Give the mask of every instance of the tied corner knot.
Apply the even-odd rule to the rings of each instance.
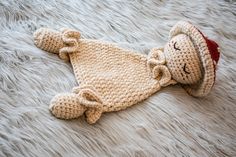
[[[80,104],[86,106],[84,107],[99,109],[102,107],[103,102],[100,95],[98,93],[92,86],[81,86],[73,88],[72,92],[78,95],[77,98],[77,99]]]
[[[167,62],[166,61],[163,51],[163,48],[155,48],[151,49],[151,50],[148,55],[148,66],[153,67],[155,67],[157,65],[163,65]]]
[[[102,103],[103,105],[101,98],[95,90],[89,87],[77,87],[73,89],[72,93],[64,93],[58,94],[51,100],[50,104],[49,109],[54,116],[58,118],[65,119],[72,119],[77,118],[85,114],[86,119],[89,124],[92,124],[96,122],[101,116],[103,112]]]
[[[103,112],[103,110],[102,105],[103,107],[103,102],[97,91],[91,86],[81,86],[73,89],[73,92],[77,94],[78,95],[77,98],[78,103],[86,107],[85,115],[86,119],[89,124],[94,124],[101,116]]]
[[[61,28],[62,33],[61,37],[64,44],[64,45],[59,51],[59,56],[60,58],[65,60],[69,60],[69,58],[68,54],[73,53],[78,51],[79,43],[79,39],[81,35],[78,31],[71,29],[62,28],[62,30]]]
[[[163,48],[153,48],[150,52],[148,56],[148,66],[151,72],[151,74],[153,78],[158,80],[161,87],[163,87],[167,86],[171,84],[175,84],[176,82],[173,80],[172,79],[171,74],[169,70],[166,65],[166,61],[165,56],[163,50]]]

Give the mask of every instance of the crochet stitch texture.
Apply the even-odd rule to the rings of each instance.
[[[54,97],[51,102],[50,109],[56,117],[66,119],[76,118],[85,112],[88,123],[94,123],[100,117],[103,112],[119,111],[139,102],[147,98],[161,88],[161,86],[165,86],[171,83],[171,76],[167,68],[161,65],[152,72],[153,68],[149,66],[148,59],[146,55],[139,54],[125,49],[120,48],[114,44],[93,40],[83,39],[79,39],[79,34],[72,31],[65,30],[63,33],[57,32],[53,30],[43,28],[37,31],[34,35],[36,45],[42,49],[54,53],[59,53],[60,57],[67,60],[69,59],[73,67],[76,78],[79,83],[79,87],[75,87],[72,93],[68,93],[60,94]],[[69,42],[63,45],[63,36],[77,37],[72,39],[66,38]],[[151,52],[156,53],[161,50],[155,49]],[[72,48],[66,47],[68,44],[74,48]]]
[[[201,80],[203,76],[207,76],[201,63],[198,50],[189,35],[176,33],[166,45],[163,49],[153,48],[150,52],[148,56],[118,47],[116,44],[96,40],[80,39],[80,32],[69,29],[63,29],[59,31],[46,28],[41,28],[34,33],[35,45],[40,48],[46,51],[57,54],[63,59],[71,62],[79,86],[74,88],[71,93],[64,93],[56,95],[51,101],[49,109],[57,118],[68,119],[77,118],[84,114],[88,123],[92,124],[96,122],[104,112],[109,112],[122,110],[128,107],[146,99],[163,87],[173,84],[180,83],[184,85],[196,87],[203,84],[204,86],[196,91],[194,96],[203,96],[207,94],[205,91],[209,92],[212,86],[213,82],[204,85]],[[195,33],[200,33],[187,22],[179,23],[189,28]],[[206,47],[205,38],[199,38],[197,42]],[[207,64],[211,63],[212,59],[208,59]],[[178,25],[171,32],[175,32]]]

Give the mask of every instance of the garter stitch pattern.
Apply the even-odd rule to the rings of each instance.
[[[173,36],[163,49],[153,48],[150,52],[148,56],[144,55],[128,50],[119,47],[115,44],[102,41],[85,39],[80,39],[80,32],[69,29],[64,29],[57,31],[46,28],[41,28],[34,33],[34,40],[36,46],[46,51],[57,54],[63,59],[71,62],[79,86],[74,88],[71,93],[64,93],[56,95],[51,101],[49,108],[53,115],[59,118],[68,119],[77,118],[84,114],[88,123],[92,124],[96,122],[104,112],[119,111],[146,99],[163,87],[173,84],[180,83],[184,85],[190,85],[197,86],[200,84],[205,73],[201,58],[195,44],[189,36],[185,34],[177,34]],[[192,96],[201,96],[206,95],[206,92],[201,94]]]

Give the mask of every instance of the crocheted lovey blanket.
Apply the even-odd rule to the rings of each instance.
[[[50,110],[56,117],[66,119],[77,118],[85,113],[86,118],[88,123],[95,123],[101,116],[103,112],[119,111],[146,99],[161,88],[169,85],[178,83],[182,84],[189,94],[198,97],[207,95],[214,84],[215,76],[215,67],[219,57],[218,45],[215,42],[208,39],[194,26],[190,22],[181,21],[174,26],[170,32],[171,37],[167,44],[162,48],[153,48],[150,52],[148,56],[133,52],[132,50],[127,50],[119,47],[115,44],[102,41],[86,39],[80,39],[80,34],[77,30],[65,29],[60,31],[44,28],[37,30],[34,34],[35,45],[44,50],[53,53],[58,54],[60,58],[71,62],[79,87],[74,87],[71,93],[64,93],[56,95],[52,100],[50,106]]]

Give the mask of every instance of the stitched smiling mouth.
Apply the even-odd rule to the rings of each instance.
[[[188,74],[189,74],[191,73],[187,71],[186,67],[186,63],[185,62],[183,69],[184,72]]]

